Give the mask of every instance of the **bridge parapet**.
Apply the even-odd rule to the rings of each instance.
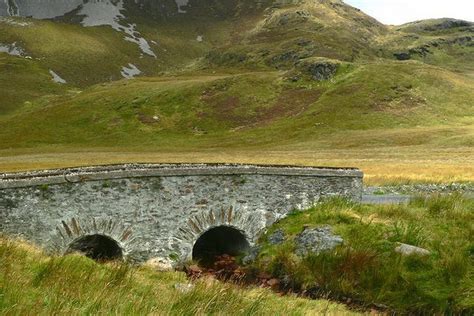
[[[167,176],[201,176],[224,175],[268,175],[291,176],[337,177],[363,177],[363,173],[359,169],[351,168],[333,168],[286,166],[250,165],[228,164],[125,164],[121,165],[97,166],[75,168],[48,170],[24,172],[20,173],[6,173],[0,174],[0,189],[25,187],[49,184],[59,184],[79,182],[116,179],[131,178],[162,177]]]

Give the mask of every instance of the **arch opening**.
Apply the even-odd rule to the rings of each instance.
[[[78,252],[94,260],[99,261],[108,261],[121,260],[123,257],[123,251],[118,242],[108,236],[97,234],[81,237],[74,241],[70,244],[66,253]]]
[[[207,266],[212,265],[219,256],[227,255],[235,257],[246,253],[250,250],[250,245],[244,233],[237,229],[229,226],[219,226],[210,229],[200,236],[194,245],[192,252],[192,258],[197,261],[202,265]]]

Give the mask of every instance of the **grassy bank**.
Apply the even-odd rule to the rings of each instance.
[[[263,269],[277,278],[289,280],[289,286],[298,291],[306,290],[317,295],[329,295],[339,298],[346,298],[365,304],[385,305],[388,309],[401,313],[430,314],[473,314],[474,307],[474,201],[466,199],[459,195],[450,195],[417,198],[407,205],[376,206],[354,204],[339,200],[331,200],[305,212],[296,212],[272,227],[267,235],[262,238],[263,249],[256,265],[259,270]],[[295,255],[294,239],[306,226],[318,227],[330,224],[335,233],[343,237],[344,244],[329,252],[300,258]],[[421,247],[429,250],[431,254],[427,256],[414,255],[403,256],[394,251],[399,242]],[[279,229],[285,233],[286,241],[279,245],[270,245],[266,237]]]
[[[0,238],[0,315],[51,315],[55,314],[84,315],[92,314],[99,315],[113,314],[122,315],[189,315],[202,314],[243,315],[256,314],[263,315],[346,314],[356,314],[343,305],[324,300],[313,301],[289,296],[282,297],[262,289],[244,289],[221,283],[203,280],[196,282],[193,290],[187,293],[183,293],[175,289],[175,284],[188,282],[183,273],[158,273],[146,268],[139,268],[118,264],[100,265],[87,258],[73,255],[64,257],[49,257],[30,245]]]
[[[99,264],[87,258],[75,255],[62,257],[48,256],[30,245],[0,237],[0,314],[161,314],[184,315],[205,314],[266,315],[353,314],[358,313],[335,301],[346,301],[358,306],[383,308],[397,313],[432,314],[472,314],[474,310],[474,201],[455,194],[448,195],[417,198],[407,205],[376,206],[356,204],[337,199],[329,200],[307,211],[293,213],[270,228],[260,241],[262,248],[257,261],[248,269],[259,275],[263,272],[282,281],[286,290],[332,299],[307,300],[290,295],[281,296],[264,289],[244,288],[205,279],[193,282],[194,289],[186,293],[177,290],[174,285],[189,282],[181,272],[158,273],[146,267],[133,267],[118,263]],[[318,227],[331,224],[333,231],[344,239],[343,245],[323,254],[300,257],[295,255],[294,239],[306,227]],[[394,251],[399,242],[425,248],[431,252],[426,256],[413,255],[403,256]],[[270,245],[267,237],[277,230],[283,230],[286,240],[278,245]]]

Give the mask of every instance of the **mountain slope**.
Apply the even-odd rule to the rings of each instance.
[[[263,1],[237,0],[179,1],[132,1],[112,0],[64,2],[57,0],[47,0],[41,9],[30,0],[14,0],[19,15],[29,12],[44,19],[21,17],[0,17],[0,124],[7,127],[0,130],[0,156],[28,152],[122,149],[127,151],[186,152],[225,150],[239,151],[244,156],[257,150],[290,150],[299,153],[323,150],[357,150],[365,157],[364,151],[390,147],[423,152],[438,157],[451,149],[468,163],[474,142],[474,51],[471,22],[448,19],[421,21],[390,28],[339,0]],[[474,170],[467,168],[464,173],[468,179]]]
[[[466,21],[450,19],[436,19],[410,23],[397,27],[393,31],[391,35],[384,38],[382,46],[387,50],[393,53],[396,58],[400,60],[414,59],[430,64],[469,74],[474,73],[474,23]]]
[[[334,147],[344,147],[348,145],[349,139],[343,145],[331,140],[336,136],[356,132],[408,128],[426,126],[448,126],[466,129],[473,125],[474,109],[471,102],[474,98],[474,80],[416,62],[407,63],[393,62],[382,64],[347,65],[330,82],[315,83],[310,79],[303,79],[295,83],[284,79],[284,73],[267,72],[232,75],[198,75],[184,77],[132,80],[93,87],[73,96],[42,99],[0,120],[10,128],[0,131],[0,136],[7,147],[27,147],[42,144],[61,144],[71,146],[133,146],[139,140],[140,144],[153,147],[175,146],[171,143],[179,142],[181,148],[216,144],[235,147],[251,145],[280,143],[284,141],[323,141]],[[387,142],[375,134],[358,145],[365,147]],[[428,143],[433,140],[425,137],[418,139],[410,139],[411,144]],[[473,145],[472,137],[457,140],[460,144]],[[447,143],[455,134],[448,133],[438,140]],[[397,143],[403,140],[396,138],[390,141]]]
[[[29,60],[0,53],[0,84],[1,88],[0,99],[0,116],[16,109],[20,105],[46,95],[53,95],[62,93],[64,88],[52,81],[51,76],[47,69],[36,63]]]
[[[340,1],[301,1],[295,4],[268,8],[264,11],[264,15],[250,31],[242,34],[232,42],[222,46],[215,52],[209,56],[210,61],[226,60],[225,55],[233,55],[246,62],[262,63],[271,67],[289,67],[299,60],[314,56],[324,57],[348,61],[354,61],[360,59],[373,59],[376,55],[375,38],[387,33],[387,28],[377,21]]]

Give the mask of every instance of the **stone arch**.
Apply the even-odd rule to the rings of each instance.
[[[178,244],[178,249],[179,255],[182,260],[188,260],[192,259],[192,253],[195,244],[203,234],[217,227],[230,227],[242,233],[251,248],[255,243],[262,232],[266,228],[267,224],[266,212],[262,210],[250,210],[244,207],[240,208],[230,207],[228,208],[222,208],[217,211],[211,210],[203,211],[189,218],[183,223],[174,237],[174,241]]]
[[[67,254],[76,251],[83,253],[94,259],[125,259],[131,254],[132,245],[134,241],[131,228],[121,224],[116,220],[108,218],[82,218],[80,219],[72,218],[68,220],[63,220],[57,225],[55,234],[51,237],[51,249],[60,254]],[[102,254],[106,258],[100,258]]]

